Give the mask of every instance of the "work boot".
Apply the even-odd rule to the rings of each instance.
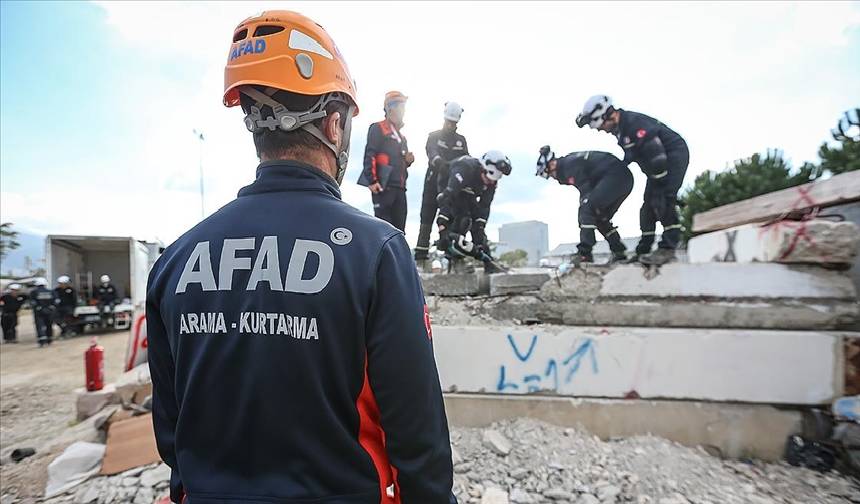
[[[657,250],[649,254],[640,257],[640,262],[649,265],[663,265],[676,260],[676,255],[675,250],[666,248],[658,248]]]
[[[591,254],[578,253],[573,256],[571,260],[571,264],[575,267],[578,267],[583,264],[590,263],[594,263],[593,255]]]
[[[626,252],[613,252],[606,264],[609,265],[619,264],[623,264],[628,262],[628,258]]]

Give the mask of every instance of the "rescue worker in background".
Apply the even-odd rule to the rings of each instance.
[[[44,278],[39,278],[34,281],[35,288],[31,290],[30,297],[30,302],[33,313],[38,345],[41,347],[52,344],[53,336],[53,323],[55,315],[55,301],[54,292],[47,287],[47,282]]]
[[[596,151],[574,152],[557,159],[548,144],[540,149],[536,175],[547,179],[551,177],[557,180],[559,184],[575,186],[580,192],[578,216],[580,231],[580,240],[577,246],[578,252],[573,261],[574,264],[594,262],[592,250],[596,242],[595,229],[599,231],[607,241],[612,253],[609,264],[627,260],[626,247],[611,220],[633,188],[633,177],[626,165],[611,153]]]
[[[236,199],[180,237],[164,251],[150,273],[146,298],[148,353],[153,385],[153,420],[159,455],[172,468],[171,497],[174,502],[233,502],[398,503],[455,504],[450,442],[421,283],[403,232],[342,202],[339,187],[347,166],[352,118],[358,111],[354,84],[344,60],[326,31],[312,20],[291,11],[268,11],[245,20],[228,36],[233,42],[225,71],[224,105],[241,106],[260,161],[254,182],[240,190]]]
[[[63,338],[68,337],[70,332],[70,321],[74,315],[74,311],[78,301],[76,291],[70,282],[70,278],[66,275],[61,275],[57,280],[58,285],[54,290],[56,306],[56,321],[61,330],[60,337]]]
[[[479,160],[469,156],[463,156],[451,162],[449,177],[445,189],[438,194],[439,215],[437,222],[439,234],[438,249],[446,252],[447,259],[456,261],[465,257],[473,257],[482,261],[486,273],[497,273],[503,270],[492,258],[485,230],[490,211],[490,207],[499,181],[503,175],[510,175],[512,167],[509,159],[501,151],[493,150],[484,154]],[[468,232],[471,236],[471,242],[465,239]]]
[[[642,236],[632,259],[648,264],[664,264],[675,259],[675,252],[681,239],[681,227],[677,207],[677,195],[682,185],[689,161],[688,146],[682,137],[659,121],[643,114],[616,108],[608,96],[596,95],[588,99],[576,121],[580,128],[588,125],[594,129],[614,134],[625,153],[624,164],[636,162],[647,178],[643,204],[640,210],[640,225]],[[651,252],[655,239],[656,222],[659,221],[664,229],[657,251]]]
[[[391,91],[385,94],[384,104],[385,120],[371,124],[368,131],[364,160],[364,169],[358,183],[368,187],[371,191],[375,216],[388,222],[401,231],[405,231],[407,214],[406,181],[408,176],[407,169],[414,161],[414,155],[409,151],[406,138],[400,131],[404,125],[405,108],[407,97],[398,91]]]
[[[22,292],[20,284],[14,283],[8,286],[8,291],[0,297],[0,327],[2,327],[3,337],[4,343],[18,343],[16,329],[18,322],[18,310],[28,301],[28,296]]]
[[[116,287],[112,284],[109,275],[104,274],[100,278],[100,283],[94,291],[94,296],[97,302],[99,313],[102,318],[102,325],[109,325],[113,324],[114,313],[114,309],[118,301],[118,295]]]
[[[425,268],[428,257],[431,231],[438,210],[437,197],[447,186],[450,162],[455,159],[469,154],[466,138],[457,132],[457,126],[464,110],[460,105],[454,102],[447,102],[445,106],[443,117],[444,121],[442,129],[431,133],[428,137],[426,148],[428,167],[424,182],[420,215],[420,223],[419,234],[414,252],[416,263]]]

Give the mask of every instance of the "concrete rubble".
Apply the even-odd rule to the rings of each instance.
[[[463,457],[455,466],[454,491],[460,503],[566,504],[601,504],[627,502],[642,504],[710,504],[842,503],[860,500],[860,489],[854,481],[832,472],[824,474],[782,463],[774,464],[725,460],[708,455],[702,448],[687,448],[659,438],[643,436],[604,442],[589,434],[573,428],[561,428],[528,419],[495,423],[491,429],[452,429],[452,444]],[[507,455],[499,453],[484,442],[488,430],[494,431],[512,441],[512,449]]]
[[[45,504],[152,504],[158,498],[165,496],[169,493],[169,486],[170,470],[165,464],[158,464],[135,468],[120,474],[108,477],[95,477],[79,485],[67,493],[44,501]]]
[[[486,325],[486,320],[507,321],[529,321],[573,325],[662,327],[786,329],[838,329],[852,327],[860,321],[860,308],[852,280],[845,272],[828,270],[820,267],[763,263],[727,263],[685,264],[668,264],[655,271],[637,265],[605,266],[588,266],[555,276],[541,286],[540,291],[506,296],[463,299],[438,296],[428,302],[435,324],[445,324],[449,322]]]
[[[696,263],[709,262],[737,262],[741,263],[756,262],[800,263],[823,264],[849,264],[853,263],[860,247],[860,232],[855,224],[850,222],[837,222],[821,219],[813,219],[806,221],[779,221],[765,225],[757,224],[749,224],[704,234],[694,237],[689,241],[687,251],[690,262]]]

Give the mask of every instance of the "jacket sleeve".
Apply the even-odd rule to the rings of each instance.
[[[461,136],[462,141],[464,150],[463,155],[469,155],[468,146],[465,136]]]
[[[364,158],[363,177],[372,184],[380,182],[377,167],[377,155],[382,148],[382,137],[380,129],[376,123],[370,125],[368,132]]]
[[[146,309],[147,352],[153,388],[152,399],[152,416],[157,448],[162,459],[172,470],[170,489],[171,501],[180,503],[184,492],[179,476],[175,448],[175,434],[179,411],[175,392],[175,367],[172,348],[159,308],[160,301],[154,281],[159,269],[157,264],[150,274],[147,286]]]
[[[476,220],[481,220],[486,224],[489,217],[491,204],[494,198],[496,187],[494,186],[488,189],[480,196],[480,200],[478,202],[478,209],[476,217],[475,215]]]
[[[430,168],[436,168],[439,161],[444,161],[440,154],[437,141],[439,140],[433,132],[428,137],[425,149],[426,151],[428,162]]]
[[[374,275],[374,287],[368,316],[366,341],[368,378],[377,401],[389,460],[396,469],[402,502],[418,502],[426,504],[446,504],[457,503],[452,493],[453,471],[449,435],[439,379],[432,347],[432,335],[421,285],[407,244],[403,235],[399,233],[388,239],[381,251]]]
[[[635,161],[650,179],[661,179],[667,174],[666,165],[668,159],[665,148],[659,135],[663,124],[655,120],[641,118],[632,124],[626,137],[627,143],[621,143],[625,155],[623,161],[625,165]]]

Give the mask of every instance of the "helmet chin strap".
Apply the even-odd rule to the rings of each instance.
[[[245,123],[248,130],[253,132],[259,129],[267,128],[271,130],[280,129],[286,131],[293,131],[299,129],[305,130],[316,138],[331,151],[334,156],[337,169],[335,179],[339,186],[344,177],[348,162],[352,118],[355,112],[356,106],[342,97],[341,93],[331,93],[321,96],[318,100],[309,110],[301,112],[290,111],[282,104],[273,99],[271,95],[277,92],[277,88],[267,88],[264,93],[249,86],[240,91],[256,101],[255,106],[250,107],[250,111],[245,118]],[[342,146],[339,150],[323,133],[313,122],[328,115],[324,109],[326,105],[333,101],[338,101],[348,104],[348,109],[343,132]],[[267,105],[272,109],[274,116],[269,116],[263,119],[260,109],[263,105]]]

